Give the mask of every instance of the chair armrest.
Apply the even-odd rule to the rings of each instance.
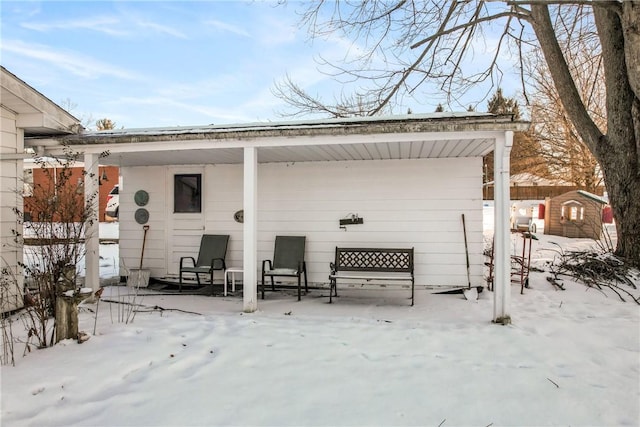
[[[180,269],[184,268],[183,267],[183,261],[186,259],[190,259],[192,262],[194,268],[195,266],[195,261],[194,257],[181,257],[180,260]]]
[[[215,262],[217,261],[221,261],[222,266],[222,270],[226,270],[226,264],[224,259],[222,258],[213,258],[211,261],[211,269],[214,270],[219,270],[215,268]]]
[[[298,265],[298,275],[300,275],[303,273],[301,272],[306,272],[306,262],[304,261],[300,261]]]
[[[269,270],[271,270],[273,269],[272,262],[271,260],[263,260],[262,263],[262,272],[266,271],[265,266],[268,262],[269,266]]]

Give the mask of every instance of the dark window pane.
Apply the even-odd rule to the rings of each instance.
[[[174,180],[174,213],[197,213],[201,212],[201,174],[185,174],[183,175],[175,175]]]

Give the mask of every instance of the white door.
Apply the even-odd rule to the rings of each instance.
[[[205,229],[205,204],[203,186],[205,182],[205,167],[172,167],[168,169],[167,201],[171,205],[167,206],[168,220],[167,247],[168,271],[169,275],[179,275],[179,262],[181,257],[189,256],[197,258],[200,241]]]

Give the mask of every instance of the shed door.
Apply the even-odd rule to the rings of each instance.
[[[181,257],[190,256],[197,259],[200,241],[205,229],[205,204],[203,187],[205,180],[203,167],[177,167],[169,169],[167,201],[170,203],[166,210],[169,212],[167,237],[168,241],[167,247],[168,251],[167,258],[169,260],[168,273],[176,276],[179,272],[179,261]]]

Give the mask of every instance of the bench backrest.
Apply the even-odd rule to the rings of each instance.
[[[342,248],[336,247],[335,260],[335,265],[336,271],[360,271],[383,272],[409,272],[413,274],[414,268],[414,248],[407,249],[389,248],[385,249],[377,248]]]

